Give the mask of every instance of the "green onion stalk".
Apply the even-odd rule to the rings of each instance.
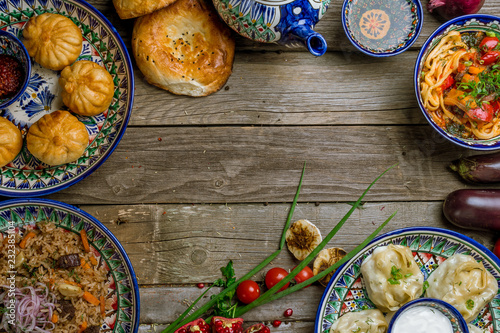
[[[396,165],[393,165],[386,170],[373,181],[362,194],[346,214],[318,246],[298,265],[283,279],[253,302],[243,307],[236,309],[235,314],[236,318],[254,308],[285,296],[309,285],[322,278],[342,265],[360,252],[365,246],[369,244],[389,221],[395,216],[396,211],[366,239],[343,258],[327,269],[313,277],[301,283],[295,285],[281,292],[277,293],[277,291],[294,278],[329,242],[352,214],[360,205],[364,197],[374,184],[386,173]],[[271,262],[274,258],[278,256],[284,246],[286,240],[285,235],[289,227],[298,198],[305,170],[305,162],[304,165],[296,194],[289,213],[281,239],[279,249],[244,276],[217,295],[193,313],[183,320],[183,319],[191,309],[186,310],[180,317],[165,329],[161,333],[172,333],[177,329],[186,324],[198,318],[211,309],[216,302],[229,292],[233,291],[243,281],[248,279],[260,271]],[[191,307],[200,299],[200,297]]]

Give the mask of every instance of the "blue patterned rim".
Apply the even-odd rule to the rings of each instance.
[[[414,69],[414,85],[416,98],[420,109],[422,113],[430,125],[442,136],[449,141],[462,147],[471,149],[484,151],[500,149],[500,139],[499,137],[488,140],[473,140],[467,141],[456,137],[450,134],[436,124],[434,122],[428,114],[423,105],[420,96],[419,78],[420,76],[420,65],[430,46],[434,46],[435,39],[453,26],[460,27],[473,20],[487,24],[494,22],[500,23],[500,17],[490,15],[478,14],[472,14],[459,17],[451,20],[445,23],[438,28],[431,34],[423,45],[418,55]],[[496,29],[499,29],[498,23]]]
[[[416,8],[416,13],[418,20],[417,24],[415,28],[415,32],[411,38],[405,41],[404,45],[394,50],[387,52],[375,52],[371,50],[364,46],[354,39],[351,33],[348,22],[347,14],[351,7],[352,6],[348,6],[351,0],[344,0],[341,12],[341,20],[343,28],[347,37],[352,44],[361,52],[370,56],[377,57],[383,57],[394,56],[402,53],[412,46],[419,36],[422,28],[423,22],[423,13],[422,6],[419,0],[409,0],[414,4]]]
[[[417,234],[438,234],[440,233],[457,239],[468,246],[475,248],[482,257],[486,258],[495,265],[497,270],[500,270],[500,259],[495,256],[492,252],[483,245],[469,237],[457,232],[445,229],[432,227],[409,227],[395,230],[376,237],[362,250],[356,255],[336,270],[324,292],[318,307],[315,323],[314,333],[323,333],[323,325],[324,319],[322,311],[326,304],[333,288],[333,285],[345,268],[350,266],[357,260],[362,257],[365,252],[376,247],[375,245],[386,239],[396,236],[412,233]],[[500,331],[494,331],[494,333],[498,333]]]
[[[0,212],[10,207],[23,206],[37,206],[49,208],[54,208],[56,210],[69,212],[80,217],[86,222],[96,227],[105,234],[106,239],[112,243],[117,248],[128,271],[127,276],[131,279],[133,292],[131,308],[133,320],[131,323],[124,323],[126,327],[131,327],[131,331],[121,330],[115,327],[112,331],[117,332],[134,333],[138,332],[140,312],[140,300],[139,289],[135,272],[126,252],[121,244],[108,228],[95,218],[86,212],[74,206],[58,201],[46,199],[11,199],[0,202]],[[29,210],[29,216],[35,216],[33,209]],[[69,223],[76,223],[74,216]],[[117,313],[116,321],[120,320]],[[23,224],[26,222],[23,218]],[[4,219],[3,213],[1,216]]]
[[[7,107],[13,103],[23,94],[26,89],[28,85],[31,72],[31,63],[29,55],[24,45],[17,37],[10,33],[2,30],[0,30],[0,36],[4,36],[16,44],[19,48],[27,61],[22,61],[25,68],[24,79],[22,86],[18,93],[9,99],[4,103],[0,103],[0,109]]]
[[[3,181],[0,187],[0,196],[25,198],[46,195],[65,189],[86,178],[96,170],[107,160],[123,137],[129,121],[133,106],[135,84],[131,59],[126,46],[119,34],[107,18],[94,7],[83,0],[74,0],[68,1],[62,0],[51,0],[51,3],[60,7],[65,4],[71,7],[73,3],[82,8],[82,12],[88,13],[102,22],[102,26],[109,32],[121,54],[120,60],[125,68],[124,77],[127,81],[126,89],[128,93],[119,98],[118,102],[123,102],[124,107],[123,111],[119,110],[120,114],[120,121],[118,125],[114,124],[110,127],[113,131],[109,135],[103,134],[105,139],[109,140],[102,152],[97,148],[92,147],[92,149],[98,152],[91,155],[85,156],[89,162],[81,168],[79,164],[67,164],[59,166],[30,169],[31,172],[39,172],[48,170],[48,174],[52,174],[58,173],[59,179],[54,183],[49,183],[42,186],[28,184],[25,188],[23,181],[19,181],[20,184],[8,185],[4,186]],[[17,0],[22,2],[28,6],[29,10],[37,13],[46,12],[56,12],[53,8],[48,11],[47,0],[38,0],[41,4],[45,3],[42,8],[32,4],[33,0]],[[11,2],[0,1],[0,14],[6,14],[4,7],[11,4]],[[69,176],[64,176],[67,170],[66,168],[72,167],[75,173],[68,172]],[[17,159],[19,159],[26,149],[24,147]],[[91,147],[89,146],[84,154],[87,154]],[[28,177],[21,175],[28,182]],[[100,38],[101,36],[97,33],[95,37]],[[99,130],[98,136],[104,131]],[[90,24],[95,24],[93,18]],[[105,122],[109,123],[106,117]],[[20,159],[24,159],[23,155]],[[21,174],[25,172],[17,172]],[[13,177],[8,175],[5,177]]]
[[[445,314],[453,323],[458,326],[454,328],[454,333],[468,333],[469,331],[466,322],[463,317],[460,313],[455,307],[448,303],[444,301],[438,299],[432,298],[421,298],[409,302],[404,305],[395,313],[390,322],[387,332],[391,333],[397,318],[406,310],[412,307],[417,306],[424,306],[435,303],[436,305],[432,308],[444,308],[451,313]],[[450,319],[455,319],[456,321],[454,322]],[[440,311],[440,309],[437,310]]]

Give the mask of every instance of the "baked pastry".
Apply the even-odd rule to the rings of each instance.
[[[118,14],[121,19],[128,19],[137,17],[152,13],[157,10],[167,6],[175,2],[177,0],[113,0],[113,3]]]
[[[42,117],[30,127],[26,137],[27,147],[31,154],[43,162],[49,165],[58,165],[68,163],[77,160],[84,152],[89,142],[89,136],[84,124],[67,111],[56,111]]]
[[[6,165],[12,161],[18,155],[22,148],[23,142],[22,136],[20,130],[11,122],[5,118],[0,117],[0,168]]]
[[[203,0],[179,0],[171,5],[148,15],[138,18],[134,26],[132,40],[132,48],[136,63],[148,82],[175,94],[195,96],[206,96],[220,89],[225,83],[231,74],[234,57],[235,41],[229,28],[221,22],[213,7]]]
[[[30,18],[23,30],[23,42],[30,56],[43,67],[54,70],[61,70],[65,67],[73,63],[80,55],[82,48],[82,34],[80,29],[68,18],[59,14],[46,13]]]
[[[85,116],[93,116],[107,110],[113,98],[114,92],[114,85],[113,78],[105,68],[96,63],[86,60],[76,61],[73,65],[64,68],[59,79],[59,84],[62,88],[62,96],[63,102],[72,112]]]

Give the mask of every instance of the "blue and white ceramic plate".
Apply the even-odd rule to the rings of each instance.
[[[315,325],[315,333],[328,333],[332,324],[343,314],[352,311],[376,308],[367,296],[363,278],[360,272],[360,267],[364,259],[373,252],[376,247],[391,244],[409,246],[426,280],[441,263],[454,254],[464,254],[471,255],[477,260],[482,262],[487,270],[492,273],[495,278],[500,282],[500,260],[487,248],[470,238],[459,233],[444,229],[427,227],[401,229],[393,231],[375,238],[368,246],[337,270],[331,279],[324,293],[318,309]],[[480,312],[477,318],[470,323],[491,333],[500,333],[500,294],[497,294],[493,300]]]
[[[414,43],[418,37],[422,28],[423,18],[422,6],[419,0],[344,0],[341,17],[344,30],[351,43],[359,50],[368,55],[376,57],[382,57],[393,56],[401,53],[408,49]]]
[[[26,228],[33,227],[37,222],[48,221],[71,232],[79,234],[81,229],[85,229],[92,249],[98,262],[104,262],[106,267],[109,271],[108,290],[107,297],[113,299],[113,309],[117,309],[112,313],[107,313],[100,332],[125,333],[134,333],[138,331],[140,306],[139,290],[136,276],[130,261],[124,249],[114,235],[99,221],[87,213],[73,206],[56,201],[43,199],[14,199],[0,202],[0,232],[5,237],[10,226],[9,223],[13,223],[16,231],[22,234]]]
[[[115,84],[114,98],[108,110],[94,117],[77,116],[85,125],[89,134],[89,144],[85,152],[77,161],[59,166],[48,166],[31,155],[24,144],[22,151],[12,162],[0,169],[0,195],[15,197],[27,197],[44,195],[58,191],[74,184],[91,174],[109,157],[125,132],[132,109],[134,86],[133,72],[129,54],[120,36],[108,20],[96,9],[82,0],[0,0],[0,30],[8,31],[22,39],[22,30],[29,18],[46,12],[61,14],[70,18],[82,31],[83,45],[82,52],[78,60],[91,60],[105,67],[112,76]],[[60,73],[43,68],[32,60],[31,78],[23,95],[14,103],[0,111],[0,115],[10,120],[20,128],[24,137],[29,126],[46,114],[62,109],[67,109],[63,104],[58,81]]]

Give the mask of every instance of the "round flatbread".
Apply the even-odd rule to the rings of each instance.
[[[133,53],[139,68],[149,83],[176,94],[194,96],[205,96],[215,92],[223,86],[231,74],[234,57],[235,42],[230,29],[221,22],[212,5],[202,0],[178,0],[174,4],[148,15],[140,17],[136,22],[133,30],[132,45]]]

